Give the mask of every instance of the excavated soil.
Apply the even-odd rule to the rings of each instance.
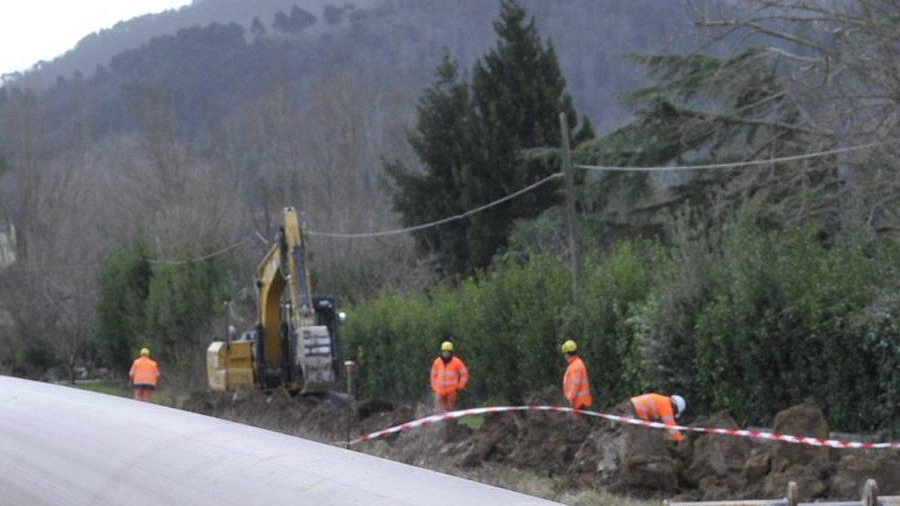
[[[900,453],[895,450],[839,450],[718,435],[689,433],[679,446],[671,442],[663,431],[552,412],[483,414],[483,420],[456,420],[422,427],[353,446],[358,451],[557,500],[588,491],[645,499],[669,499],[685,501],[743,499],[772,499],[784,497],[788,481],[797,481],[800,500],[858,500],[866,478],[876,479],[880,495],[900,495]],[[348,435],[346,403],[313,397],[292,397],[284,392],[243,391],[236,393],[203,392],[192,395],[185,409],[343,447]],[[396,406],[385,401],[367,401],[351,404],[350,438],[432,414],[427,407]],[[777,433],[829,437],[829,429],[820,408],[811,404],[800,404],[777,414],[773,429]],[[729,414],[724,412],[687,422],[699,426],[738,427]],[[554,389],[536,394],[529,402],[535,404],[561,403]],[[535,479],[546,485],[535,489]]]

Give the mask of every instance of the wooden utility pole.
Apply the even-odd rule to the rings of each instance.
[[[577,296],[577,284],[579,276],[579,256],[577,230],[577,226],[575,212],[575,202],[573,172],[567,118],[565,113],[560,113],[560,120],[562,143],[562,162],[565,182],[566,202],[566,210],[568,233],[568,239],[570,254],[570,267],[572,278],[572,287],[573,297]]]

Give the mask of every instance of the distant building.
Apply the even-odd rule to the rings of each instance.
[[[0,223],[0,268],[8,267],[16,262],[16,239],[15,226],[11,223],[7,225]]]

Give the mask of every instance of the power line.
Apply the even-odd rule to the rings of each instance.
[[[811,153],[766,159],[724,163],[678,166],[651,166],[643,167],[588,165],[575,165],[574,167],[586,170],[625,172],[654,172],[722,169],[761,166],[815,158],[870,148],[880,145],[889,144],[888,142],[878,142],[867,144]]]
[[[148,259],[147,262],[151,264],[164,265],[181,265],[201,262],[224,254],[234,249],[247,241],[256,237],[255,235],[249,234],[242,239],[230,245],[209,254],[197,257],[179,260],[153,259]],[[57,270],[86,270],[96,268],[102,265],[93,263],[91,264],[57,265],[37,266],[29,266],[0,268],[0,272],[35,272]]]
[[[895,143],[896,141],[878,142],[818,152],[759,160],[710,164],[678,166],[647,166],[643,167],[627,166],[573,165],[576,168],[595,171],[636,172],[655,172],[723,169],[761,166],[816,158],[871,148],[877,146]],[[309,231],[303,233],[309,236],[340,238],[368,238],[401,234],[438,226],[450,222],[461,220],[510,200],[535,189],[555,178],[563,177],[563,172],[556,172],[537,182],[499,199],[456,215],[410,227],[382,231],[359,233],[344,233]],[[212,253],[198,257],[180,260],[147,260],[153,264],[179,265],[204,261],[227,253],[252,238],[263,239],[257,235],[251,234],[236,242]],[[85,269],[95,267],[95,265],[82,264],[69,266],[23,267],[8,267],[6,271],[26,271],[78,269]]]
[[[256,237],[251,234],[232,244],[214,252],[203,256],[180,260],[167,260],[151,259],[147,262],[153,264],[176,265],[180,265],[200,262],[222,255],[234,249],[245,242]]]
[[[86,270],[100,266],[97,264],[84,264],[62,265],[34,266],[21,266],[15,267],[15,262],[6,268],[0,267],[0,272],[35,272],[55,270]]]
[[[574,165],[575,168],[586,170],[628,172],[650,172],[723,169],[761,166],[815,158],[871,148],[880,145],[888,144],[892,142],[877,142],[867,144],[811,153],[759,160],[696,165],[676,166],[648,166],[644,167],[626,166]],[[557,172],[527,187],[492,202],[465,212],[438,220],[410,227],[383,231],[356,233],[345,233],[310,231],[304,233],[310,236],[341,238],[367,238],[401,234],[433,227],[463,219],[517,197],[538,187],[553,179],[564,176],[562,172]]]
[[[463,219],[510,200],[530,191],[552,180],[563,176],[563,172],[557,172],[552,174],[537,182],[524,188],[499,199],[489,203],[462,213],[434,221],[406,228],[364,233],[334,233],[328,232],[306,231],[305,234],[312,236],[339,238],[366,238],[401,234],[437,226],[443,224]]]

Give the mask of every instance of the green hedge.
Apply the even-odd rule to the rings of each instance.
[[[900,294],[900,242],[861,234],[840,236],[823,245],[812,229],[766,230],[750,219],[737,222],[715,246],[693,243],[675,247],[653,242],[622,242],[610,252],[589,254],[582,268],[578,298],[572,297],[568,267],[552,255],[538,255],[496,263],[486,275],[405,298],[391,293],[356,307],[343,333],[361,366],[362,395],[419,401],[428,394],[428,369],[441,340],[451,339],[473,375],[466,403],[521,402],[530,392],[559,384],[565,364],[557,349],[564,338],[577,340],[591,377],[596,407],[604,408],[644,390],[676,391],[688,397],[693,415],[727,408],[743,424],[766,424],[779,410],[808,399],[820,404],[836,429],[900,431],[900,366]]]
[[[493,271],[482,281],[467,280],[453,287],[437,286],[428,293],[404,298],[392,293],[354,309],[344,331],[346,349],[351,350],[360,366],[360,387],[365,396],[387,396],[409,400],[422,398],[428,391],[428,370],[442,340],[453,340],[458,354],[466,363],[471,373],[469,395],[471,400],[492,399],[498,402],[521,402],[525,394],[555,381],[561,362],[556,352],[559,341],[557,328],[560,317],[558,308],[571,302],[568,272],[563,265],[547,257],[536,257],[523,265],[510,263]]]
[[[731,237],[713,283],[713,294],[699,312],[693,335],[698,355],[693,367],[699,396],[710,409],[729,409],[738,419],[764,423],[772,411],[803,400],[812,400],[825,408],[832,423],[839,427],[868,429],[895,424],[898,413],[896,392],[898,385],[898,335],[895,322],[899,316],[896,294],[900,253],[896,242],[852,238],[826,248],[813,241],[811,231],[801,230],[767,234],[752,230]]]

